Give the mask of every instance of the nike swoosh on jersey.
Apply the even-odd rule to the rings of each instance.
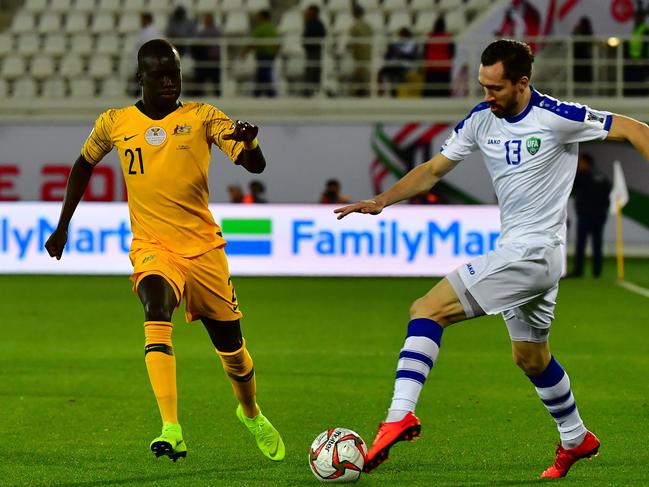
[[[137,134],[130,136],[124,136],[124,141],[127,141],[137,136]]]

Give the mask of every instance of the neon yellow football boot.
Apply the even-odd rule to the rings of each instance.
[[[158,457],[165,455],[175,462],[180,458],[186,457],[187,453],[187,449],[186,444],[183,439],[181,425],[169,422],[165,422],[162,431],[161,435],[153,440],[150,445],[151,451]]]
[[[279,433],[265,416],[260,411],[258,415],[253,418],[246,417],[240,405],[236,409],[236,414],[238,418],[248,429],[255,439],[258,447],[265,456],[274,461],[280,461],[284,459],[285,455],[285,447],[282,439]]]

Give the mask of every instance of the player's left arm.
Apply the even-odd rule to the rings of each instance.
[[[621,142],[626,141],[632,144],[643,156],[648,163],[649,161],[649,125],[624,115],[614,114],[609,132],[606,140],[609,140]]]
[[[242,121],[237,120],[234,124],[234,129],[232,133],[223,135],[223,139],[243,142],[244,148],[236,159],[235,164],[243,166],[249,172],[258,174],[263,172],[266,166],[266,161],[257,140],[257,135],[259,130],[258,126]]]

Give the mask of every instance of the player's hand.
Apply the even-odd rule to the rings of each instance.
[[[351,213],[362,213],[367,214],[378,215],[383,210],[384,206],[379,204],[374,200],[362,200],[362,201],[333,210],[338,215],[337,219],[339,220]]]
[[[50,256],[60,260],[66,243],[68,238],[68,233],[67,229],[56,229],[50,236],[44,245]]]
[[[247,145],[252,143],[252,142],[257,136],[259,129],[259,127],[244,121],[237,120],[232,127],[233,131],[230,133],[223,136],[223,140],[232,140],[242,142]]]

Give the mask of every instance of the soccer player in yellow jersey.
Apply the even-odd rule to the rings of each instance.
[[[238,301],[229,274],[224,248],[226,243],[208,208],[208,168],[212,143],[216,145],[236,164],[253,173],[262,173],[266,163],[257,139],[258,127],[245,122],[232,122],[223,112],[208,104],[192,102],[180,103],[181,71],[178,51],[166,40],[156,39],[145,44],[139,49],[137,79],[142,88],[142,99],[132,106],[108,110],[100,115],[71,172],[58,225],[44,246],[50,255],[60,260],[66,242],[69,223],[90,179],[94,167],[113,147],[117,149],[126,183],[133,239],[130,251],[134,288],[144,307],[145,363],[163,422],[162,434],[151,442],[150,448],[156,456],[168,455],[173,461],[186,456],[187,449],[177,415],[176,368],[172,342],[172,314],[184,295],[186,302],[186,320],[192,321],[200,319],[206,328],[232,384],[238,403],[236,415],[255,437],[259,449],[271,460],[280,461],[285,457],[284,444],[278,432],[261,412],[256,402],[256,386],[253,363],[241,333]]]

